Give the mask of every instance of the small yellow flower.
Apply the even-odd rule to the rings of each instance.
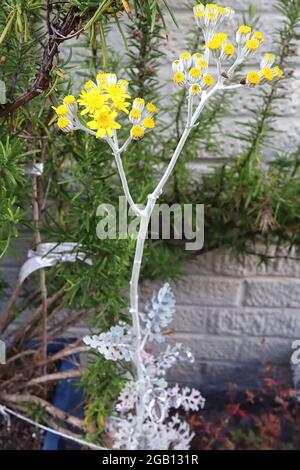
[[[146,109],[148,112],[153,114],[156,113],[157,109],[156,105],[155,105],[151,102],[150,102],[146,105]]]
[[[221,41],[214,38],[208,42],[207,47],[212,51],[216,51],[222,47],[222,43]]]
[[[260,72],[261,74],[266,81],[272,81],[274,77],[272,69],[268,68],[270,67],[265,67],[260,70]]]
[[[93,120],[87,123],[88,127],[92,129],[97,131],[96,134],[96,138],[104,138],[108,134],[111,138],[113,134],[113,129],[121,129],[121,125],[114,121],[117,116],[117,112],[111,110],[109,106],[105,105],[100,109],[95,111],[93,115]]]
[[[132,127],[131,131],[131,135],[133,139],[137,140],[141,139],[144,135],[144,129],[143,127],[139,125],[136,125]]]
[[[134,108],[138,108],[142,110],[143,110],[145,104],[145,100],[143,98],[137,97],[136,99],[135,97],[132,107]]]
[[[197,67],[199,67],[205,69],[208,67],[208,62],[206,60],[202,59],[198,59],[197,61],[197,65],[196,63]]]
[[[246,25],[241,25],[238,30],[238,32],[242,35],[247,35],[251,33],[252,29],[250,26]]]
[[[128,87],[129,83],[127,80],[121,79],[119,80],[118,80],[117,84],[121,86],[124,90],[125,93]]]
[[[89,81],[85,82],[84,87],[87,91],[88,90],[92,88],[93,88],[94,84],[92,80],[87,80]]]
[[[133,108],[130,112],[130,117],[135,118],[133,119],[137,119],[141,117],[141,113],[140,109],[136,108]]]
[[[282,78],[283,76],[284,75],[282,70],[277,66],[275,68],[274,66],[273,72],[275,77],[278,78]]]
[[[228,36],[227,34],[223,32],[220,32],[215,34],[213,39],[214,39],[221,42],[222,45],[226,40],[227,40]]]
[[[143,121],[143,125],[145,128],[146,129],[153,129],[155,127],[155,123],[153,118],[149,117],[145,117]]]
[[[177,84],[179,85],[184,83],[185,79],[185,76],[183,72],[176,72],[173,77],[173,81]]]
[[[212,75],[208,74],[207,74],[203,76],[203,83],[208,87],[210,87],[214,85],[215,81],[214,77]]]
[[[192,57],[197,61],[198,60],[200,60],[204,58],[203,54],[199,53],[194,53]]]
[[[89,113],[93,113],[98,110],[102,108],[102,107],[107,101],[109,97],[109,95],[103,93],[98,87],[94,88],[90,88],[89,90],[83,90],[78,101],[79,104],[85,107],[85,109],[81,112],[81,116]]]
[[[217,9],[217,5],[213,3],[209,4],[206,4],[206,9],[209,10],[213,10]]]
[[[235,49],[232,43],[227,43],[229,44],[225,44],[223,48],[223,51],[225,55],[230,56],[234,54],[235,53]]]
[[[217,6],[217,13],[221,16],[225,15],[226,11],[227,10],[223,7],[219,6]]]
[[[60,129],[64,129],[68,126],[70,122],[68,118],[64,117],[60,117],[57,121],[57,124]]]
[[[191,58],[191,54],[189,52],[185,51],[180,54],[180,58],[183,60],[190,60]]]
[[[189,72],[190,76],[194,79],[199,79],[202,73],[200,68],[194,67],[192,67]]]
[[[68,104],[76,104],[76,100],[74,96],[72,95],[68,95],[64,97],[63,102],[63,103]]]
[[[265,41],[264,34],[263,36],[262,32],[258,31],[255,31],[253,34],[254,39],[255,39],[261,43],[263,43]]]
[[[247,40],[246,44],[246,48],[250,51],[254,52],[255,51],[258,49],[260,44],[259,43],[256,39],[250,39],[248,40]]]
[[[199,95],[201,92],[201,87],[197,84],[193,84],[190,88],[192,96],[193,95]]]
[[[53,108],[54,110],[58,116],[62,116],[67,114],[68,113],[68,109],[66,105],[64,104],[63,104],[56,107],[52,106],[52,110]]]
[[[194,14],[195,18],[201,18],[205,16],[205,11],[203,10],[197,10],[199,11],[195,11]]]
[[[266,53],[264,56],[264,58],[268,61],[273,63],[275,60],[275,56],[274,54]]]
[[[206,18],[209,19],[207,20],[212,22],[215,21],[217,18],[217,13],[212,11],[213,12],[209,12],[206,14]]]
[[[132,120],[139,120],[141,117],[141,110],[138,108],[134,108],[130,111],[129,116]]]
[[[259,84],[261,79],[259,74],[255,71],[250,71],[247,76],[247,83],[251,84],[252,85],[257,85]]]

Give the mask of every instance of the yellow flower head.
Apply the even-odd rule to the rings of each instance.
[[[274,66],[273,73],[276,78],[282,78],[283,76],[284,75],[282,70],[277,66],[275,68]]]
[[[52,106],[52,110],[53,108],[54,110],[58,116],[62,116],[67,114],[68,113],[68,109],[66,105],[64,104],[63,104],[56,107]]]
[[[217,18],[217,13],[215,11],[211,11],[211,12],[206,13],[206,17],[208,21],[212,22],[216,20]]]
[[[150,102],[146,105],[146,109],[149,113],[153,114],[156,113],[157,109],[156,105],[155,105],[151,102]]]
[[[238,32],[242,35],[247,35],[251,33],[252,29],[250,26],[245,25],[241,25],[238,30]]]
[[[222,47],[222,41],[214,38],[208,42],[207,47],[212,51],[216,51]]]
[[[138,125],[134,125],[131,130],[131,135],[134,140],[138,140],[142,138],[144,135],[144,128],[142,126]]]
[[[221,42],[222,44],[227,40],[228,36],[227,34],[223,32],[219,32],[214,35],[214,39]]]
[[[193,84],[192,86],[191,84],[190,90],[192,95],[199,95],[201,92],[201,87],[197,84]]]
[[[217,9],[217,5],[213,3],[209,4],[206,4],[206,9],[209,10],[215,10]]]
[[[107,101],[109,97],[109,95],[105,94],[103,94],[101,90],[97,87],[96,88],[92,88],[88,90],[84,90],[82,91],[79,99],[78,98],[78,103],[83,106],[85,106],[85,108],[81,113],[81,115],[84,115],[88,113],[93,113],[98,110],[102,108],[102,107]]]
[[[151,117],[145,117],[142,122],[144,127],[146,128],[144,129],[153,129],[155,127],[155,123],[153,118]]]
[[[253,85],[257,85],[259,84],[261,79],[259,74],[255,71],[250,71],[247,76],[247,83]]]
[[[113,129],[121,129],[121,125],[114,121],[117,116],[117,112],[111,110],[109,106],[105,105],[99,109],[95,111],[92,121],[88,122],[87,124],[90,129],[96,130],[96,138],[104,138],[108,134],[111,138],[113,134]]]
[[[119,80],[118,80],[117,84],[121,86],[123,88],[124,92],[126,92],[128,87],[129,83],[127,80],[121,79]]]
[[[260,70],[260,72],[261,74],[266,81],[272,81],[274,77],[272,69],[268,68],[270,67],[265,67]]]
[[[141,114],[142,114],[140,109],[138,108],[134,108],[130,111],[129,116],[129,118],[133,121],[139,120],[141,118]]]
[[[270,62],[274,62],[275,58],[275,55],[274,54],[266,53],[264,56],[265,59]]]
[[[203,76],[203,82],[205,86],[210,87],[214,85],[215,81],[214,77],[212,75],[208,74],[207,74]]]
[[[259,48],[260,43],[255,39],[248,39],[246,43],[246,47],[249,51],[254,52]]]
[[[194,11],[194,15],[196,19],[199,18],[197,19],[205,17],[205,11],[203,10],[197,10],[199,11]]]
[[[207,61],[203,59],[198,59],[200,60],[197,60],[196,66],[201,68],[206,69],[208,67],[208,63]]]
[[[254,39],[255,39],[261,43],[263,43],[265,40],[263,33],[259,31],[255,31],[253,34]]]
[[[74,96],[72,95],[68,95],[64,97],[63,102],[63,103],[68,104],[76,104],[76,100]]]
[[[226,56],[230,56],[234,54],[235,53],[235,49],[232,43],[228,43],[224,45],[223,50],[223,51]]]
[[[180,54],[180,59],[185,60],[190,60],[191,58],[191,54],[189,52],[185,51]]]
[[[225,15],[226,13],[226,8],[219,6],[215,7],[217,8],[217,13],[221,16]]]
[[[128,109],[127,109],[130,105],[130,103],[126,101],[126,96],[128,95],[114,95],[110,96],[110,98],[112,101],[113,106],[116,111],[121,111],[127,114],[129,113]]]
[[[135,119],[139,119],[141,116],[141,110],[138,108],[133,108],[130,112],[130,117]]]
[[[91,80],[87,80],[89,81],[85,82],[84,87],[86,90],[90,90],[89,89],[94,87],[95,85],[93,81]]]
[[[192,58],[196,60],[194,61],[196,61],[200,60],[204,58],[204,55],[200,53],[194,53],[192,57],[194,57]]]
[[[185,81],[185,76],[183,72],[176,72],[173,77],[173,81],[178,85],[183,84]]]
[[[68,118],[64,117],[59,117],[58,121],[57,119],[57,124],[60,129],[64,129],[68,126],[70,122]]]
[[[136,107],[140,109],[141,110],[143,110],[145,105],[145,100],[143,98],[137,97],[136,99],[135,97],[133,104],[133,108],[137,108]]]
[[[192,67],[189,72],[191,78],[195,79],[199,79],[200,78],[202,73],[200,68],[194,67]]]

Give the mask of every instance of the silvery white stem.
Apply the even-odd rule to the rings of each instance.
[[[152,194],[148,195],[148,201],[145,210],[140,213],[140,226],[137,240],[130,284],[130,312],[132,316],[133,329],[136,340],[136,344],[134,361],[137,373],[137,379],[141,384],[145,383],[144,376],[145,374],[141,356],[142,350],[145,345],[142,339],[139,312],[139,295],[138,291],[141,266],[145,241],[147,235],[149,223],[157,198],[159,197],[178,159],[186,141],[191,131],[207,101],[221,86],[219,81],[214,88],[208,93],[204,92],[201,100],[193,116],[190,117],[193,104],[192,100],[189,100],[189,107],[187,124],[175,151],[165,172]],[[142,426],[145,412],[145,401],[144,399],[146,391],[142,389],[142,393],[140,394],[137,409],[136,411],[140,428]]]

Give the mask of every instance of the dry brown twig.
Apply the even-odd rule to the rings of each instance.
[[[45,44],[41,65],[37,72],[30,88],[24,93],[12,102],[6,104],[0,108],[0,118],[6,118],[11,113],[20,107],[25,105],[30,101],[41,94],[49,88],[51,81],[51,73],[54,67],[54,60],[59,50],[60,44],[72,37],[78,36],[83,30],[81,23],[82,20],[78,14],[78,8],[72,6],[60,23],[56,27],[56,32],[51,29],[50,12],[49,7],[48,9],[47,21],[48,27],[48,40],[46,46]]]

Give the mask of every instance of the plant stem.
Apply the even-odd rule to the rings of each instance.
[[[139,281],[145,241],[148,231],[149,222],[157,200],[161,194],[174,168],[189,135],[192,129],[196,124],[200,114],[209,98],[217,91],[222,88],[223,82],[221,78],[210,92],[204,92],[201,100],[193,115],[193,99],[189,100],[188,118],[186,126],[179,141],[171,159],[162,177],[158,183],[153,193],[149,194],[147,204],[144,210],[138,212],[134,211],[140,219],[140,226],[136,244],[135,252],[130,283],[130,312],[132,316],[133,333],[135,337],[136,343],[134,362],[136,369],[137,379],[141,386],[141,390],[136,411],[138,420],[138,427],[141,429],[144,417],[145,401],[144,397],[147,392],[145,388],[146,381],[144,380],[145,372],[143,365],[142,351],[144,346],[141,330],[139,311]],[[125,195],[131,207],[136,208],[129,191],[125,173],[123,168],[117,141],[108,140],[108,142],[114,153]]]

